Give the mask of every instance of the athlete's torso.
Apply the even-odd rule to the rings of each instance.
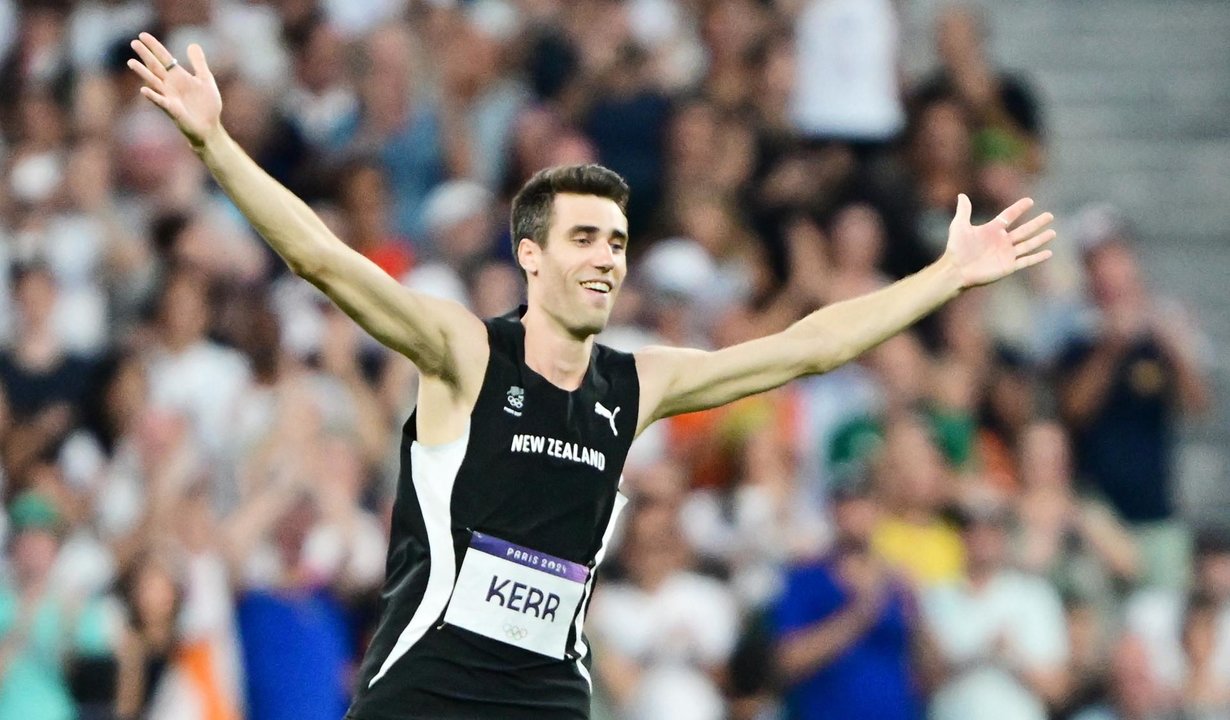
[[[593,588],[593,570],[600,561],[623,499],[617,492],[621,470],[636,427],[639,390],[633,357],[596,345],[583,385],[570,393],[551,384],[524,364],[524,328],[516,314],[486,321],[491,357],[464,437],[446,445],[424,447],[415,442],[416,415],[406,421],[380,623],[362,666],[351,716],[364,720],[406,720],[410,718],[588,718],[590,688],[581,625]],[[511,580],[494,577],[484,591],[452,599],[455,582],[476,572],[463,558],[492,559],[469,548],[476,532],[488,539],[524,568],[509,564]],[[544,642],[559,658],[514,645],[549,620],[559,637]],[[504,642],[461,627],[480,614],[459,608],[490,608],[478,620],[497,619],[510,640]],[[551,558],[568,561],[575,585],[539,574]],[[567,592],[553,593],[550,582],[564,582],[581,600],[570,603]],[[534,552],[512,551],[514,545]]]

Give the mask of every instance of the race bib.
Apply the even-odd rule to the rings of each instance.
[[[558,659],[565,657],[568,638],[576,611],[583,597],[589,571],[586,566],[558,558],[474,531],[443,621],[493,639]]]

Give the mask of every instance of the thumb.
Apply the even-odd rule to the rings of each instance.
[[[195,75],[199,78],[212,78],[212,74],[208,66],[204,52],[200,45],[196,43],[191,43],[186,50]]]
[[[971,226],[972,207],[971,203],[967,195],[961,192],[958,197],[956,212],[954,216],[952,224],[955,226]]]

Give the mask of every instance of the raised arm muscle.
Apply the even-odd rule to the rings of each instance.
[[[462,382],[469,366],[484,367],[485,332],[480,321],[458,304],[415,293],[396,281],[366,258],[339,240],[305,203],[262,170],[220,127],[216,134],[196,149],[217,181],[261,235],[296,274],[311,282],[378,341],[408,357],[423,373],[456,385]]]
[[[641,390],[639,432],[656,420],[673,415],[707,409],[780,386],[799,376],[824,372],[840,366],[916,322],[959,292],[960,280],[951,266],[942,260],[916,274],[868,295],[837,303],[815,311],[782,332],[713,352],[661,347],[646,348],[636,354]]]

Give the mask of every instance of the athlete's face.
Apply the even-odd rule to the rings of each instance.
[[[529,302],[541,308],[575,336],[584,337],[598,333],[605,327],[626,272],[627,219],[617,204],[610,199],[589,195],[562,194],[555,197],[551,223],[545,248],[526,238],[519,242],[518,257],[527,274]]]

